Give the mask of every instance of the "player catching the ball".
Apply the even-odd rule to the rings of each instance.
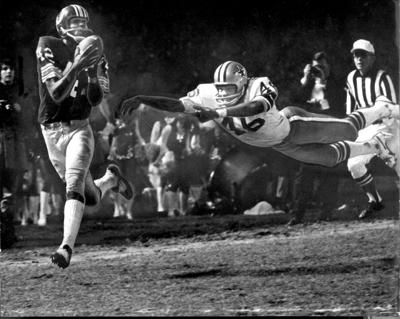
[[[83,215],[85,205],[96,205],[108,189],[118,192],[128,199],[132,198],[132,190],[127,180],[122,177],[118,166],[112,164],[108,166],[104,176],[94,182],[89,170],[94,150],[94,139],[92,130],[88,120],[92,107],[96,106],[103,100],[103,91],[107,93],[108,89],[108,78],[103,51],[103,44],[101,38],[93,33],[88,27],[89,16],[85,8],[79,5],[69,5],[61,10],[56,19],[56,27],[60,38],[49,36],[40,37],[36,51],[37,59],[37,68],[39,76],[39,86],[40,104],[38,114],[38,118],[51,162],[66,185],[66,200],[64,210],[64,227],[63,240],[60,246],[51,257],[52,262],[62,268],[68,267]]]

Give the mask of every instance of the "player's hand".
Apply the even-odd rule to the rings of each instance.
[[[194,102],[191,99],[185,98],[181,100],[181,101],[185,108],[185,113],[193,115],[196,113],[196,108],[202,108],[202,106]]]
[[[97,62],[98,62],[99,56],[99,50],[96,46],[92,45],[87,46],[83,51],[79,46],[76,47],[75,52],[74,62],[78,70],[81,71],[90,67],[94,67]]]
[[[201,123],[206,122],[215,119],[219,117],[219,114],[213,109],[208,107],[204,107],[195,105],[195,106],[192,107],[195,109],[195,113],[194,114],[198,119]]]

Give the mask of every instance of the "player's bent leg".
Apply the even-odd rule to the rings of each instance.
[[[364,142],[341,141],[336,143],[326,144],[315,143],[311,144],[299,145],[287,142],[284,142],[273,147],[276,150],[290,157],[305,163],[315,164],[330,167],[332,167],[355,156],[371,154],[377,155],[383,158],[387,156],[389,151],[386,144],[386,137],[388,136],[381,132],[379,132],[368,141]]]
[[[100,202],[102,194],[100,189],[95,184],[90,172],[88,172],[88,173],[85,180],[85,189],[84,187],[85,204],[88,206],[95,206]]]
[[[399,105],[394,104],[384,96],[379,96],[376,100],[375,104],[371,107],[367,108],[362,108],[355,111],[348,115],[348,117],[353,118],[360,126],[360,130],[370,125],[376,121],[381,120],[385,118],[390,118],[399,119]]]
[[[128,180],[123,177],[121,172],[119,168],[116,164],[110,164],[107,168],[105,173],[103,177],[94,181],[94,183],[100,190],[103,197],[107,190],[111,190],[122,195],[124,197],[129,200],[133,197],[133,190]]]
[[[358,135],[358,130],[357,121],[350,118],[341,119],[330,116],[309,112],[297,107],[286,107],[280,111],[290,122],[290,131],[286,141],[292,144],[302,145],[306,144],[321,143],[326,144],[338,142],[344,140],[355,141]]]
[[[343,161],[347,159],[349,155],[349,149],[344,142],[335,148],[330,145],[332,144],[313,144],[297,145],[286,142],[272,147],[277,151],[287,156],[297,160],[304,163],[314,164],[323,166],[332,167]]]

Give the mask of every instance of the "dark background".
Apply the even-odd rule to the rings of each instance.
[[[221,63],[227,60],[235,60],[245,65],[250,76],[267,76],[279,87],[281,107],[287,104],[291,88],[298,85],[305,64],[316,51],[324,50],[328,53],[334,73],[345,81],[345,76],[354,67],[349,51],[354,41],[360,38],[368,39],[374,44],[379,65],[388,71],[397,83],[398,57],[395,39],[396,31],[395,4],[393,0],[304,1],[294,0],[266,1],[237,1],[137,0],[128,2],[116,0],[100,1],[2,1],[0,5],[1,33],[0,54],[23,58],[25,91],[35,94],[37,85],[35,49],[40,35],[56,35],[55,20],[57,13],[65,6],[72,3],[81,4],[88,10],[90,17],[89,26],[104,39],[105,51],[110,63],[111,88],[114,93],[120,96],[139,94],[161,94],[179,96],[196,87],[198,83],[211,81],[214,70]]]

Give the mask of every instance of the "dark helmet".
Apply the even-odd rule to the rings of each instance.
[[[93,31],[87,27],[89,20],[89,16],[87,10],[79,5],[73,4],[65,7],[61,10],[56,19],[56,27],[59,35],[63,38],[70,37],[78,43],[84,38],[93,34]],[[86,27],[80,27],[82,26],[71,28],[70,21],[74,18],[79,18],[83,19],[86,23]]]

